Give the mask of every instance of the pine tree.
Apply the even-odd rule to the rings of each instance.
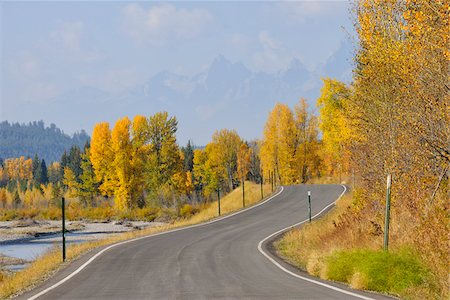
[[[40,166],[41,171],[40,172],[40,183],[43,184],[47,184],[48,182],[48,172],[46,164],[44,159],[42,159]]]
[[[94,198],[98,192],[98,183],[95,176],[93,167],[91,162],[89,158],[89,148],[85,148],[85,152],[82,156],[81,166],[82,172],[80,178],[80,182],[78,194],[81,200],[85,206],[92,206]]]
[[[19,193],[17,189],[15,189],[12,200],[12,204],[14,208],[18,208],[19,207],[21,203],[21,199]]]
[[[35,155],[32,162],[32,171],[34,183],[37,186],[41,185],[40,184],[41,162],[37,154],[35,154]]]
[[[194,163],[193,162],[194,155],[194,151],[190,140],[188,140],[187,146],[182,148],[183,156],[184,156],[183,167],[185,172],[189,171],[192,172]]]
[[[68,161],[68,165],[72,170],[76,178],[79,179],[80,176],[82,171],[81,168],[81,151],[79,147],[75,145],[73,146],[72,146],[69,152]]]

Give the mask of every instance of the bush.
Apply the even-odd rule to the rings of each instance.
[[[115,215],[117,219],[122,220],[126,219],[129,220],[136,220],[152,222],[158,216],[159,210],[158,208],[146,207],[142,208],[135,208],[133,209],[120,212],[117,212],[113,215]]]
[[[184,218],[187,218],[194,214],[194,207],[192,205],[188,204],[184,204],[180,210],[180,216]]]
[[[3,210],[0,215],[0,221],[10,221],[18,218],[17,210]]]

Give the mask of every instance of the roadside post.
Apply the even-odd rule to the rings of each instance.
[[[260,178],[260,185],[261,195],[261,199],[265,198],[264,197],[263,192],[263,176],[261,173]]]
[[[276,178],[276,170],[274,169],[272,174],[273,174],[274,189],[276,189],[277,185]]]
[[[221,213],[220,200],[220,186],[217,190],[218,200],[218,214],[220,217]]]
[[[311,191],[308,191],[308,203],[309,219],[309,223],[311,223]]]
[[[274,188],[274,179],[273,181],[274,177],[273,174],[270,170],[269,173],[271,185],[271,190],[273,194]]]
[[[242,181],[242,191],[243,195],[242,193],[243,199],[243,206],[245,209],[245,185],[244,187],[245,183],[244,185],[245,181],[245,179],[243,176]]]
[[[387,178],[387,182],[386,201],[386,209],[385,222],[384,241],[384,250],[388,252],[389,236],[389,232],[390,212],[390,208],[391,188],[391,174],[388,174]]]
[[[65,199],[66,198],[62,197],[62,207],[61,205],[62,211],[62,256],[64,262],[66,258],[66,257],[65,232]]]

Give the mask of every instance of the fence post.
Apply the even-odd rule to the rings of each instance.
[[[263,191],[263,176],[261,173],[260,178],[261,183],[260,181],[261,196],[261,200],[262,199],[264,198]]]
[[[389,236],[389,232],[390,212],[390,208],[391,188],[391,174],[388,174],[387,178],[387,182],[386,201],[386,209],[385,222],[384,241],[384,250],[388,252]]]
[[[308,203],[309,219],[309,223],[311,223],[311,191],[308,191]]]
[[[65,232],[65,199],[66,198],[62,197],[62,257],[64,262],[66,258],[66,257]]]
[[[245,209],[245,178],[243,178],[242,181],[242,192],[243,194],[242,193],[243,199],[243,206]]]
[[[220,217],[221,213],[220,200],[220,186],[217,190],[218,196],[218,214]]]

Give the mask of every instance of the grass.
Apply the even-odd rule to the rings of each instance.
[[[418,259],[418,255],[408,248],[403,248],[388,252],[381,250],[362,249],[342,250],[336,251],[325,258],[326,271],[324,275],[331,280],[345,282],[356,288],[388,293],[404,296],[413,296],[408,295],[412,287],[417,287],[432,284],[430,280],[431,277],[429,272]]]
[[[61,250],[56,247],[50,251],[38,258],[26,268],[11,275],[0,274],[0,298],[4,299],[20,293],[49,277],[70,262],[91,250],[99,247],[138,237],[144,236],[177,228],[195,224],[207,221],[217,217],[217,200],[208,204],[194,209],[197,213],[189,217],[178,220],[171,224],[155,227],[148,228],[143,230],[123,233],[106,238],[101,240],[72,245],[67,248],[66,263],[62,263],[61,258]],[[238,188],[233,191],[221,199],[221,213],[225,215],[238,210],[242,208],[242,189]],[[246,204],[249,206],[258,202],[261,200],[260,185],[249,182],[245,182],[246,198]],[[270,185],[264,185],[264,195],[270,195]]]
[[[388,252],[382,250],[382,237],[371,228],[349,228],[343,220],[348,214],[352,207],[352,195],[346,195],[337,202],[336,208],[323,217],[301,227],[287,232],[275,245],[279,254],[292,264],[310,273],[323,279],[344,282],[356,289],[370,290],[399,296],[406,299],[429,299],[440,298],[433,282],[433,275],[420,259],[419,255],[411,248],[406,247],[394,248]],[[373,234],[361,234],[361,229],[365,232],[373,232]]]

